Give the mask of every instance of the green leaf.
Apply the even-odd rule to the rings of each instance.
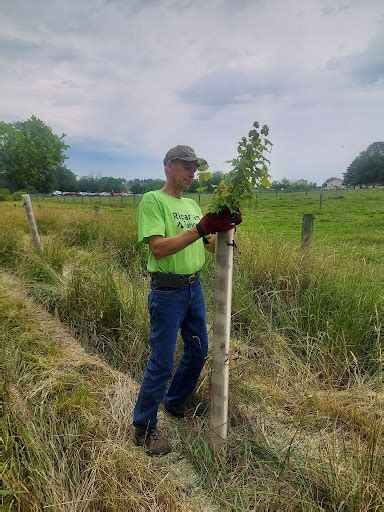
[[[4,489],[0,489],[0,496],[6,496],[12,494],[12,491],[10,490]]]
[[[271,186],[271,182],[268,180],[269,179],[265,177],[260,180],[260,184],[265,187],[269,187]]]
[[[198,180],[199,178],[199,182],[201,182],[205,183],[211,179],[212,179],[213,175],[213,173],[209,172],[201,172],[203,173],[199,173]]]
[[[200,173],[201,171],[205,171],[207,170],[209,166],[207,161],[204,159],[200,158],[199,160],[198,158],[198,167],[197,169]]]

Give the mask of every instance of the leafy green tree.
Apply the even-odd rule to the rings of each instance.
[[[194,192],[196,192],[198,187],[199,187],[199,183],[198,179],[193,179],[191,184],[188,190],[190,192],[196,193]]]
[[[310,182],[306,184],[295,183],[291,183],[288,179],[284,177],[281,181],[273,181],[271,188],[274,190],[283,190],[291,192],[298,191],[305,191],[316,190],[318,187],[317,183],[313,182]]]
[[[284,177],[281,181],[273,181],[272,184],[272,189],[277,190],[288,190],[291,188],[291,184],[289,180],[288,179]]]
[[[208,191],[211,192],[218,186],[224,177],[224,173],[220,171],[216,171],[212,173],[212,176],[207,182]]]
[[[161,189],[165,182],[164,180],[160,179],[146,179],[142,180],[138,179],[127,181],[127,185],[130,191],[135,194],[143,194],[148,191],[157,190]]]
[[[122,192],[126,187],[127,189],[127,183],[125,179],[121,178],[117,178],[109,176],[110,177],[101,177],[99,180],[98,187],[99,185],[99,190],[105,192]]]
[[[9,180],[5,175],[0,173],[0,188],[5,188],[10,190],[12,188]]]
[[[162,188],[166,182],[162,179],[151,179],[149,180],[144,180],[143,179],[144,183],[142,194],[143,193],[154,190],[158,190]]]
[[[236,211],[245,203],[253,198],[253,191],[256,186],[263,187],[270,187],[268,167],[269,162],[264,153],[271,151],[272,147],[271,141],[267,139],[269,133],[269,129],[267,125],[263,125],[260,131],[258,131],[260,124],[255,120],[252,128],[249,132],[247,137],[242,137],[238,144],[237,151],[237,157],[228,162],[231,164],[232,169],[229,173],[225,175],[218,185],[214,190],[212,198],[208,207],[209,212],[214,213],[228,210],[232,211]]]
[[[58,136],[38,118],[34,116],[23,122],[8,123],[0,122],[0,172],[9,182],[12,190],[26,189],[28,191],[48,192],[54,189],[55,183],[55,174],[58,168],[63,165],[65,158],[64,152],[69,146],[63,142],[65,135]]]
[[[207,185],[208,181],[213,177],[212,173],[207,171],[209,166],[208,165],[207,161],[203,159],[199,159],[198,164],[197,171],[198,169],[198,185],[195,189],[196,192],[198,192],[198,201],[200,205],[201,197],[201,193],[208,189]]]
[[[359,154],[348,167],[347,171],[343,174],[344,178],[344,184],[347,186],[369,186],[384,185],[384,142],[374,142],[364,151]]]
[[[77,181],[76,176],[73,172],[64,166],[60,166],[56,171],[55,176],[56,181],[55,182],[55,189],[57,190],[64,191],[73,192],[78,190],[78,185]]]
[[[209,177],[205,183],[205,187],[204,190],[208,193],[212,193],[213,191],[219,184],[223,178],[224,177],[224,173],[220,171],[216,171],[214,172],[210,172],[208,176],[210,176]],[[198,192],[198,190],[197,189],[201,187],[201,179],[199,182],[199,179],[194,179],[188,191],[191,192]]]
[[[79,191],[88,192],[98,192],[100,191],[99,186],[100,175],[95,176],[91,174],[89,176],[85,176],[80,178],[77,183],[77,188]]]
[[[142,185],[140,182],[140,180],[136,180],[133,182],[131,182],[130,186],[129,184],[130,191],[134,194],[138,194],[142,193]]]

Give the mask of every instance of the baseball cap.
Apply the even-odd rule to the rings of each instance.
[[[165,165],[172,160],[178,159],[191,162],[197,162],[198,158],[192,148],[188,146],[184,145],[178,145],[169,150],[166,154],[163,161],[164,165]]]

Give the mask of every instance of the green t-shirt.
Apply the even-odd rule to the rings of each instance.
[[[201,210],[197,204],[193,199],[185,198],[177,198],[160,191],[152,191],[144,194],[139,205],[138,214],[138,238],[139,242],[149,243],[149,237],[156,235],[160,235],[164,237],[170,237],[179,234],[196,225],[202,216]],[[204,245],[201,238],[175,254],[156,260],[150,250],[147,268],[149,272],[177,273],[178,274],[193,274],[201,269],[205,261],[205,254]]]

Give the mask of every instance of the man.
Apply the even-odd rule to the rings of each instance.
[[[199,163],[193,148],[179,145],[168,151],[163,162],[167,181],[161,190],[146,193],[141,200],[138,213],[138,240],[150,245],[148,270],[151,274],[151,289],[148,300],[151,327],[150,332],[151,352],[133,415],[133,423],[135,427],[134,443],[154,455],[162,455],[171,451],[171,446],[157,428],[157,411],[162,400],[166,412],[177,417],[184,417],[187,397],[194,391],[208,351],[208,342],[204,296],[199,277],[199,272],[205,261],[204,248],[213,253],[215,249],[215,236],[208,236],[217,232],[229,230],[242,221],[240,214],[208,214],[202,217],[200,208],[194,200],[183,197],[183,192],[190,187]],[[172,377],[175,350],[179,328],[183,339],[184,351],[168,390],[167,385]]]

